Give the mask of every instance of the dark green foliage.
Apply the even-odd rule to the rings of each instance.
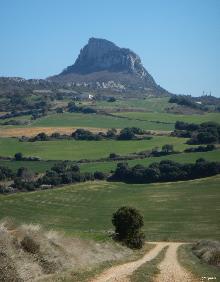
[[[41,133],[40,133],[34,137],[29,139],[29,141],[33,142],[38,141],[48,141],[49,140],[49,136],[45,133],[43,132]]]
[[[184,152],[188,153],[195,152],[203,152],[212,151],[216,149],[215,145],[211,144],[210,144],[206,146],[191,147],[184,150]]]
[[[117,130],[114,128],[110,129],[106,132],[106,138],[115,139],[117,135]]]
[[[22,153],[18,152],[20,153],[16,153],[14,156],[16,161],[20,161],[24,158],[23,157]]]
[[[116,98],[114,97],[110,97],[108,100],[108,102],[116,102]]]
[[[74,102],[70,102],[68,105],[68,112],[77,112],[77,113],[81,112],[87,114],[96,113],[96,110],[90,107],[77,106]]]
[[[115,227],[115,239],[124,243],[128,246],[128,247],[137,249],[142,248],[142,247],[144,243],[144,235],[141,231],[140,229],[144,226],[143,217],[139,212],[139,211],[134,208],[128,207],[121,207],[114,213],[112,219],[112,223]]]
[[[81,173],[79,167],[76,165],[74,165],[67,161],[65,161],[54,165],[49,172],[48,170],[45,175],[37,181],[37,186],[46,185],[57,186],[57,185],[74,183],[78,182],[82,182],[90,180],[94,180],[94,175],[91,173]]]
[[[136,138],[135,134],[132,129],[128,128],[125,128],[121,130],[119,136],[118,135],[118,140],[132,140]]]
[[[166,144],[162,146],[162,151],[166,153],[174,152],[173,151],[173,145],[171,144]]]
[[[173,135],[176,136],[181,137],[185,137],[192,138],[186,143],[191,144],[206,144],[219,143],[220,141],[220,124],[213,122],[206,122],[202,123],[199,125],[195,124],[191,124],[179,121],[177,121],[175,125],[175,129],[176,129]]]
[[[130,127],[132,128],[127,127],[127,128],[122,129],[119,134],[118,136],[118,140],[130,140],[137,139],[136,135],[142,135],[146,132],[144,130],[137,127]]]
[[[8,179],[12,179],[14,176],[14,174],[12,170],[6,167],[0,166],[0,181],[6,180]]]
[[[109,180],[113,180],[122,181],[129,183],[149,183],[161,181],[170,181],[187,180],[192,179],[201,178],[214,175],[220,173],[220,163],[216,162],[209,162],[203,159],[198,159],[195,164],[182,164],[168,160],[164,160],[159,163],[153,163],[147,168],[141,165],[136,165],[130,168],[127,163],[118,163],[115,171]]]
[[[194,131],[199,129],[199,125],[198,124],[188,123],[181,121],[176,121],[175,125],[175,129],[179,130],[183,130]]]
[[[96,171],[94,174],[94,178],[98,180],[105,180],[106,178],[107,177],[105,173],[100,171]]]
[[[194,101],[194,98],[188,95],[187,96],[181,95],[174,95],[170,98],[169,103],[175,103],[179,105],[185,106],[195,109],[203,110],[205,111],[209,109],[205,106],[201,104],[196,103],[196,101]]]
[[[94,134],[88,130],[82,129],[77,129],[76,131],[72,133],[72,137],[77,140],[93,140],[97,141],[102,140],[102,135],[100,134]]]
[[[109,155],[109,159],[116,159],[121,156],[117,155],[119,154],[114,153],[110,153]]]

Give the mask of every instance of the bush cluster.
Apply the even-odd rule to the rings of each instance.
[[[88,130],[82,129],[78,129],[74,131],[71,135],[62,135],[59,133],[53,133],[53,134],[49,136],[45,133],[44,132],[40,133],[35,136],[30,138],[26,137],[22,137],[19,141],[27,141],[31,142],[40,141],[49,141],[59,139],[66,139],[85,140],[89,141],[112,140],[135,140],[140,139],[140,135],[144,135],[145,131],[139,128],[135,127],[130,127],[132,128],[125,128],[120,131],[117,135],[117,130],[113,128],[108,130],[106,133],[101,132],[97,133],[94,133]],[[141,139],[143,139],[148,140],[152,138],[151,136],[142,136]]]
[[[8,180],[13,178],[15,175],[12,170],[6,167],[2,166],[0,166],[0,181]]]
[[[201,125],[190,123],[186,123],[181,121],[177,121],[175,125],[175,130],[173,134],[174,136],[181,137],[186,137],[191,139],[186,143],[191,144],[208,144],[219,143],[220,141],[220,124],[219,124],[215,122],[206,122],[199,124]]]
[[[69,102],[68,106],[67,107],[68,112],[75,112],[77,113],[81,112],[85,114],[89,114],[98,112],[94,109],[95,108],[81,106],[77,106],[75,103],[76,102]]]
[[[183,151],[187,153],[196,152],[203,152],[212,151],[216,149],[215,145],[211,144],[204,146],[193,147],[187,148]]]
[[[203,159],[199,159],[193,164],[182,164],[168,160],[164,160],[159,163],[151,163],[148,168],[138,164],[130,168],[127,163],[118,163],[116,169],[110,179],[111,180],[123,181],[129,183],[148,183],[166,181],[170,181],[187,180],[206,177],[214,175],[220,173],[220,162],[209,162]]]
[[[206,106],[199,104],[194,101],[193,97],[192,97],[188,95],[189,96],[179,95],[174,95],[169,99],[169,103],[175,103],[179,105],[185,106],[195,109],[204,110],[202,111],[206,111],[209,109]]]

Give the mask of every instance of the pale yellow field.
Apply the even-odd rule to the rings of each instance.
[[[0,129],[0,137],[18,137],[25,136],[29,137],[34,136],[42,132],[44,132],[49,135],[55,132],[58,132],[62,134],[70,134],[75,130],[82,127],[35,127],[33,128],[10,128]],[[85,129],[87,129],[92,132],[101,132],[99,131],[106,132],[107,130],[108,129],[100,128],[90,128],[92,127],[87,128],[83,127]]]

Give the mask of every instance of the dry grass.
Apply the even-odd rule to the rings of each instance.
[[[75,130],[79,128],[83,128],[95,133],[100,132],[105,132],[108,130],[104,128],[94,128],[88,127],[90,128],[82,127],[33,127],[31,128],[1,128],[0,133],[0,137],[20,137],[24,136],[31,137],[36,135],[42,132],[44,132],[49,135],[56,132],[63,134],[70,134]]]
[[[220,267],[220,242],[218,241],[205,240],[201,240],[194,245],[192,249],[194,254],[203,261],[209,264]]]
[[[107,243],[98,243],[91,241],[83,240],[75,238],[66,237],[60,233],[52,231],[45,231],[38,225],[27,225],[15,226],[12,222],[5,220],[0,225],[0,281],[36,281],[40,279],[63,273],[70,270],[73,271],[90,267],[93,267],[104,262],[118,260],[132,253],[130,250],[118,245]]]

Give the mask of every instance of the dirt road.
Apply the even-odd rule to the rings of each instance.
[[[179,264],[177,256],[177,250],[180,245],[182,245],[182,243],[170,243],[165,256],[164,260],[160,263],[158,267],[160,270],[160,274],[155,278],[155,282],[190,282],[195,281],[197,280],[193,279],[192,275],[189,273]]]
[[[192,278],[191,274],[186,271],[179,263],[177,257],[177,248],[183,243],[159,242],[155,242],[156,246],[147,253],[139,260],[127,263],[113,267],[105,271],[99,276],[90,281],[93,282],[130,282],[129,276],[137,269],[143,264],[155,258],[164,247],[168,245],[168,248],[164,260],[159,264],[160,274],[154,278],[154,282],[188,282],[197,281]]]

